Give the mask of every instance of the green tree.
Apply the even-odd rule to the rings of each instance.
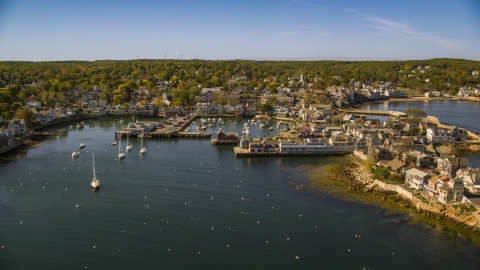
[[[427,116],[427,114],[423,111],[419,109],[413,108],[409,109],[408,108],[405,112],[409,117],[418,118],[423,118]]]
[[[403,181],[403,179],[401,175],[392,173],[388,175],[387,182],[392,183],[402,183]]]
[[[387,167],[381,166],[380,165],[373,173],[373,178],[376,179],[383,180],[387,179],[390,174],[390,173]]]

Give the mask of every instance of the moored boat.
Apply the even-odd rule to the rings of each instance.
[[[119,150],[118,159],[120,160],[126,157],[126,153],[125,152],[121,150],[121,139],[119,139]]]
[[[95,169],[94,160],[94,153],[92,153],[92,157],[93,171],[93,177],[91,182],[91,186],[93,190],[95,190],[99,189],[100,185],[100,181],[96,178],[95,171],[96,173]]]

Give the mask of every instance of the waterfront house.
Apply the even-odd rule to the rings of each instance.
[[[255,106],[248,106],[248,107],[246,106],[244,110],[243,116],[246,117],[255,117],[257,113],[257,107]]]
[[[468,158],[452,157],[447,157],[442,159],[438,159],[437,162],[438,168],[441,173],[451,176],[455,176],[457,171],[458,170],[462,168],[467,168],[471,167],[471,164]]]
[[[440,202],[445,204],[450,203],[457,203],[461,202],[463,198],[464,188],[463,180],[458,178],[450,178],[447,185],[444,185],[440,187],[438,187],[439,193],[439,200]]]
[[[244,109],[244,105],[242,104],[237,104],[235,107],[235,112],[236,116],[243,116]]]
[[[238,143],[238,133],[236,132],[222,132],[221,129],[220,127],[216,135],[217,142],[218,141],[227,141],[234,142]]]
[[[158,109],[158,116],[161,117],[165,117],[166,115],[166,108],[163,106],[159,106]]]
[[[77,108],[69,108],[66,110],[68,115],[73,116],[78,114],[77,110],[75,109]]]
[[[8,127],[14,129],[17,136],[21,136],[25,134],[26,132],[26,124],[24,120],[25,119],[12,119],[14,120],[10,120]]]
[[[130,107],[131,111],[129,110],[131,115],[139,117],[151,117],[155,115],[155,110],[154,106],[150,105],[143,105],[139,104],[138,106]]]
[[[466,188],[473,192],[479,192],[480,190],[480,169],[478,168],[473,168],[467,167],[469,168],[463,168],[458,170],[456,174],[457,179],[458,178],[463,179],[465,188]]]
[[[248,147],[249,152],[254,153],[264,153],[268,152],[268,148],[266,143],[264,142],[259,138],[253,138],[252,141],[249,142]]]
[[[6,137],[6,139],[2,139],[6,142],[6,146],[9,146],[13,144],[15,136],[15,129],[13,128],[0,128],[0,134],[1,134]]]
[[[458,96],[461,97],[468,97],[472,94],[471,91],[471,90],[464,88],[460,88],[458,92]]]
[[[174,117],[181,116],[184,115],[181,113],[181,109],[178,107],[171,107],[166,109],[166,118],[170,118]]]
[[[427,138],[429,142],[451,142],[455,141],[455,137],[453,137],[452,131],[448,129],[444,128],[430,128],[428,129],[427,130]]]
[[[332,135],[329,140],[329,144],[332,145],[332,149],[333,151],[346,152],[352,152],[355,150],[356,146],[356,139],[352,137],[348,136],[344,134],[338,134],[336,135]]]
[[[284,106],[274,106],[273,111],[274,109],[274,114],[281,117],[286,117],[286,115],[287,115],[289,111],[287,110],[289,109]]]
[[[37,121],[42,125],[44,125],[48,123],[49,122],[48,117],[44,116],[46,115],[39,112],[35,111],[37,110],[32,109],[33,115],[33,119]]]
[[[279,149],[281,153],[332,153],[333,149],[332,145],[327,144],[323,139],[317,139],[309,138],[307,139],[278,139],[279,143]]]
[[[367,144],[365,138],[360,138],[359,140],[358,138],[355,144],[355,150],[361,151],[365,151],[367,148]]]
[[[224,112],[224,106],[222,104],[218,104],[217,107],[217,113],[219,114],[223,114]]]
[[[56,119],[56,117],[54,113],[54,110],[53,109],[49,109],[47,110],[43,110],[38,113],[40,113],[44,115],[44,116],[47,120],[47,122],[50,122]]]
[[[452,136],[455,137],[455,140],[463,140],[468,139],[468,133],[466,129],[462,128],[455,127],[450,131],[452,132]]]
[[[225,107],[224,105],[224,112],[228,114],[232,114],[235,113],[235,107],[229,104],[228,103]]]
[[[242,137],[239,144],[241,145],[239,146],[243,149],[248,149],[249,141],[245,138],[242,135]]]
[[[209,114],[216,114],[218,113],[218,109],[217,105],[213,104],[210,104],[209,107]]]
[[[119,104],[120,105],[116,105],[115,110],[116,113],[124,113],[125,111],[125,107],[123,105]]]
[[[438,199],[439,192],[438,187],[441,186],[447,185],[450,178],[449,176],[443,174],[439,174],[428,179],[426,184],[424,185],[423,189],[423,193],[429,198]]]
[[[406,96],[405,92],[395,89],[389,89],[385,90],[383,94],[385,95],[383,96],[392,97],[404,97]]]
[[[196,110],[198,115],[205,115],[209,113],[210,103],[197,103],[196,106]]]
[[[405,174],[405,184],[409,186],[409,187],[413,189],[420,190],[420,192],[423,188],[424,184],[427,184],[427,181],[430,177],[430,175],[425,172],[420,170],[416,168],[412,168],[408,170],[407,170]]]
[[[127,128],[126,126],[123,130],[127,132],[131,135],[139,135],[143,133],[147,133],[157,128],[159,124],[158,122],[138,122],[138,121],[135,123],[128,123]]]

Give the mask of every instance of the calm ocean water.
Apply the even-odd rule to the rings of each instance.
[[[138,138],[132,138],[134,148],[123,161],[117,161],[118,148],[110,144],[114,141],[114,131],[119,128],[118,120],[87,121],[84,130],[69,130],[67,136],[55,138],[47,143],[29,150],[26,156],[6,164],[0,168],[0,245],[5,247],[0,253],[0,269],[116,269],[360,269],[364,267],[372,269],[479,269],[480,248],[463,239],[420,226],[391,222],[400,216],[385,216],[379,208],[339,200],[326,194],[295,190],[288,183],[293,179],[300,181],[307,170],[304,165],[320,166],[334,162],[343,162],[343,157],[299,158],[234,158],[231,146],[212,147],[209,140],[146,140],[147,155],[138,156],[140,142]],[[97,175],[101,182],[101,190],[93,193],[89,185],[92,175],[92,152],[94,152]],[[241,131],[243,120],[237,123],[229,122],[221,129],[225,131]],[[86,144],[79,157],[72,160],[71,153],[81,142]],[[266,136],[269,132],[252,125],[252,136]]]
[[[369,110],[388,110],[405,112],[407,109],[416,108],[424,111],[429,115],[439,118],[443,124],[454,125],[476,132],[480,132],[480,124],[478,120],[480,113],[480,103],[475,102],[461,101],[435,100],[408,100],[408,101],[376,102],[365,105],[361,108]]]

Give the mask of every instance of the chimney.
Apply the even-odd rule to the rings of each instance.
[[[457,157],[456,161],[456,165],[455,174],[460,168],[460,157]]]
[[[404,164],[407,164],[407,158],[405,156],[404,160]]]

